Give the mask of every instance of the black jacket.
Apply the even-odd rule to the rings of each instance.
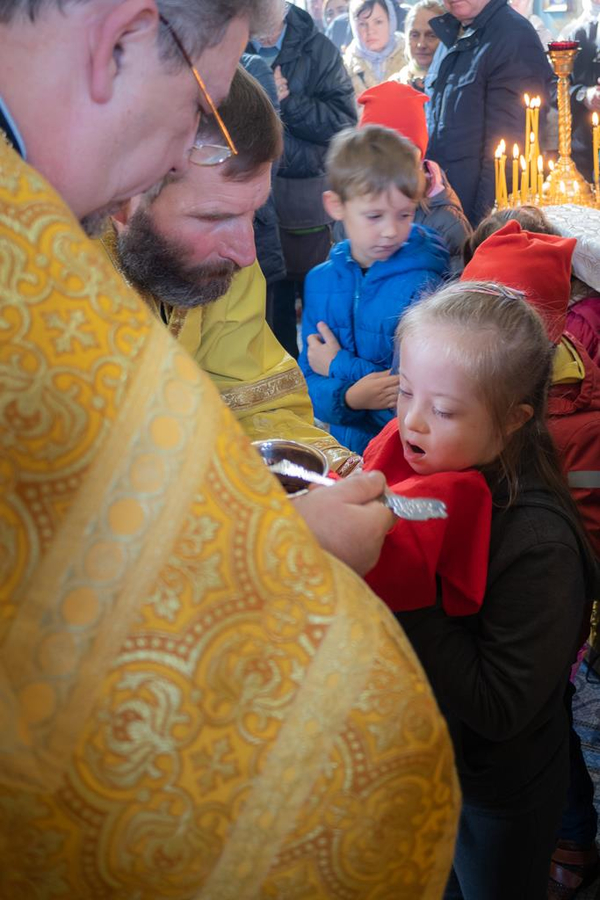
[[[432,18],[431,27],[442,40],[425,80],[425,91],[431,98],[426,110],[429,131],[428,156],[440,164],[460,199],[466,216],[474,227],[491,209],[494,202],[494,150],[503,137],[510,151],[517,142],[523,152],[525,125],[524,93],[540,96],[547,105],[554,76],[535,29],[526,19],[508,5],[506,0],[490,0],[460,39],[460,22],[450,14]]]
[[[357,124],[357,112],[352,83],[345,69],[339,51],[326,36],[318,31],[310,15],[294,5],[290,5],[286,17],[287,28],[281,49],[272,66],[280,66],[282,74],[287,79],[290,95],[281,102],[281,117],[285,127],[285,145],[284,158],[277,176],[291,178],[305,178],[323,175],[326,151],[331,138],[342,129]]]
[[[257,258],[268,285],[272,284],[286,277],[286,270],[272,191],[267,201],[255,214],[254,221],[254,230]],[[245,70],[256,79],[264,89],[278,114],[280,113],[279,103],[273,73],[267,62],[257,55],[244,53],[240,61]],[[272,180],[276,173],[280,161],[276,161],[272,168]]]
[[[518,504],[505,511],[497,508],[493,512],[487,589],[480,613],[466,618],[450,618],[438,607],[398,615],[425,669],[453,736],[458,768],[465,801],[488,806],[511,804],[545,770],[568,737],[569,724],[564,699],[571,664],[575,658],[585,606],[587,573],[573,527],[549,491],[532,486],[521,494]]]
[[[569,40],[579,40],[581,48],[575,59],[572,77],[572,157],[579,170],[589,182],[593,180],[593,149],[591,119],[592,114],[583,103],[583,98],[586,88],[597,85],[600,74],[600,29],[597,18],[574,29],[568,37]]]

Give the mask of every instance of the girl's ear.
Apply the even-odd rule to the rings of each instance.
[[[324,209],[335,221],[339,221],[343,219],[344,213],[344,204],[339,195],[333,191],[329,190],[323,191],[322,200]]]
[[[517,431],[533,417],[534,413],[533,407],[529,404],[520,404],[512,410],[507,426],[507,436],[511,435]]]

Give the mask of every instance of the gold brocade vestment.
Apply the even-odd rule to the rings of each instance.
[[[403,900],[441,897],[450,864],[459,800],[449,737],[422,671],[395,621],[358,578],[318,547],[297,513],[255,455],[209,381],[118,277],[44,180],[0,141],[0,900],[240,900],[254,898],[363,898]]]

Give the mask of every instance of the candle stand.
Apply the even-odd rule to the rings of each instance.
[[[494,209],[530,204],[538,206],[572,204],[600,207],[600,182],[598,156],[600,152],[600,125],[597,114],[593,114],[594,175],[595,185],[589,184],[577,168],[571,156],[572,121],[570,99],[570,81],[575,59],[580,49],[579,41],[555,41],[548,44],[548,54],[557,77],[558,139],[558,160],[548,161],[549,173],[544,181],[545,161],[539,151],[538,136],[540,98],[525,94],[526,116],[524,155],[520,155],[520,148],[516,143],[513,148],[512,175],[513,188],[509,196],[506,190],[506,145],[503,139],[495,150],[495,186],[496,200]],[[521,166],[521,185],[517,185],[519,173],[518,158]]]
[[[578,170],[571,157],[571,144],[572,122],[569,87],[575,58],[580,50],[579,42],[553,42],[548,45],[548,55],[558,79],[557,94],[559,141],[558,149],[559,155],[554,167],[544,182],[543,198],[545,203],[554,204],[574,201],[583,205],[588,205],[594,202],[592,191],[588,183]]]

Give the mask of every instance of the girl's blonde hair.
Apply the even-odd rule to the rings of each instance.
[[[555,450],[546,423],[548,389],[551,376],[553,351],[541,319],[521,293],[491,282],[458,282],[444,288],[407,310],[398,327],[397,338],[400,344],[409,335],[426,340],[427,325],[445,325],[452,333],[447,350],[448,359],[458,362],[474,380],[481,398],[489,412],[503,447],[498,459],[486,473],[493,487],[505,481],[508,491],[508,505],[514,502],[519,492],[521,473],[533,469],[547,486],[568,492],[561,474]],[[508,424],[522,404],[530,404],[534,415],[523,425],[509,435]]]

